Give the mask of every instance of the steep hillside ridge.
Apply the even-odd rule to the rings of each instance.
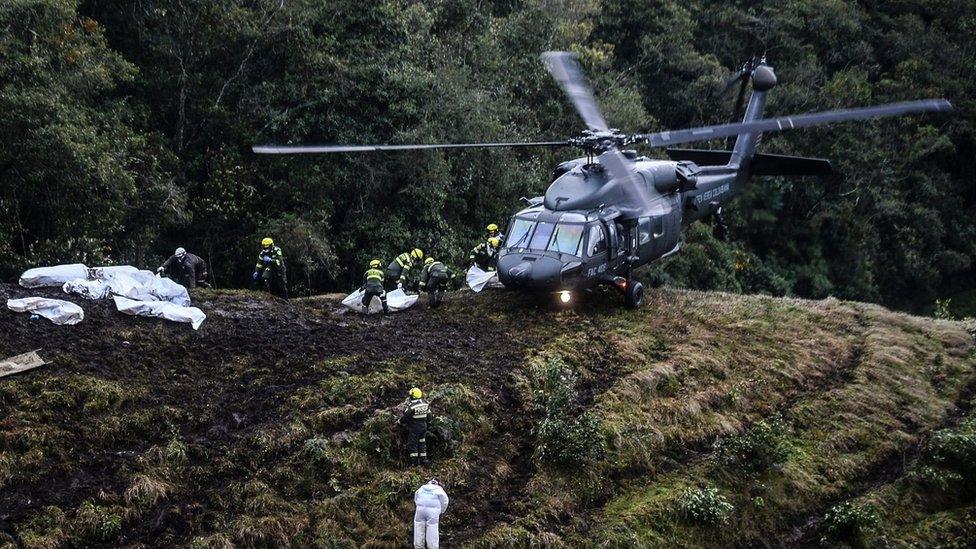
[[[59,327],[8,312],[0,313],[0,354],[5,356],[41,347],[53,364],[0,382],[0,539],[37,547],[61,544],[135,544],[375,546],[407,544],[414,490],[428,475],[439,475],[452,497],[451,511],[442,520],[446,543],[491,546],[502,544],[693,544],[808,543],[819,536],[827,509],[852,497],[882,509],[882,522],[909,537],[923,531],[961,540],[972,502],[943,497],[937,505],[909,507],[891,491],[917,490],[909,475],[930,434],[965,419],[974,379],[973,339],[961,324],[899,315],[876,306],[828,300],[818,302],[664,289],[653,293],[643,311],[625,311],[605,296],[588,297],[567,310],[500,292],[452,297],[440,310],[420,308],[384,318],[343,314],[332,297],[284,302],[245,292],[199,292],[194,300],[210,317],[198,333],[182,325],[118,315],[109,303],[85,303],[86,321],[74,327]],[[414,384],[427,389],[437,416],[429,439],[434,463],[423,470],[405,467],[403,439],[393,420],[406,390]],[[688,510],[689,489],[713,493],[731,508],[712,502],[704,514]],[[23,289],[4,285],[1,298],[26,296]]]

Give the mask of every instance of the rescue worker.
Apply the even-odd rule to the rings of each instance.
[[[504,234],[500,232],[498,225],[494,223],[490,223],[486,228],[486,239],[491,238],[497,238],[502,241],[504,240],[505,236]]]
[[[411,270],[416,270],[420,268],[424,257],[423,251],[415,247],[412,251],[403,253],[397,256],[387,267],[385,274],[385,287],[386,291],[392,291],[398,287],[402,287],[407,281]]]
[[[272,238],[267,237],[261,240],[262,249],[259,255],[252,278],[256,285],[259,281],[266,281],[272,294],[288,300],[288,295],[286,273],[286,268],[281,248],[276,247]]]
[[[369,262],[369,267],[364,276],[364,281],[363,285],[360,289],[365,292],[362,298],[363,312],[366,313],[374,296],[378,296],[382,304],[384,315],[389,313],[386,296],[383,286],[384,276],[384,272],[380,269],[381,263],[379,259],[374,259]]]
[[[410,389],[406,408],[398,422],[408,427],[408,434],[407,448],[412,464],[422,464],[426,465],[428,461],[426,447],[426,435],[430,413],[430,407],[428,402],[422,398],[423,394],[419,388],[415,387]]]
[[[187,287],[192,288],[199,286],[210,287],[207,282],[208,276],[208,270],[206,262],[196,254],[188,253],[184,248],[180,247],[175,250],[174,255],[167,259],[156,271],[157,274],[167,273],[171,277]]]
[[[475,247],[471,252],[469,258],[471,264],[477,266],[484,271],[494,271],[496,267],[498,252],[501,241],[499,237],[492,237]]]
[[[436,478],[432,478],[415,492],[414,543],[414,549],[439,549],[439,517],[448,509],[449,497],[441,486]]]
[[[439,261],[431,257],[427,257],[425,261],[420,277],[419,289],[422,292],[426,290],[429,295],[430,305],[433,309],[439,306],[442,295],[449,283],[455,276],[452,270]]]

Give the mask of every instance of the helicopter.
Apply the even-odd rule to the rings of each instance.
[[[607,125],[573,52],[546,52],[540,57],[587,127],[577,136],[562,141],[359,145],[265,145],[252,147],[256,154],[301,154],[504,147],[571,147],[581,149],[586,155],[559,163],[544,195],[527,199],[527,206],[513,215],[497,258],[498,280],[509,290],[555,294],[567,304],[575,293],[603,285],[618,289],[628,307],[637,308],[644,303],[644,285],[633,277],[633,270],[681,251],[683,226],[719,213],[722,206],[740,193],[752,176],[821,176],[833,173],[829,160],[758,153],[756,147],[763,132],[781,131],[832,123],[953,109],[946,99],[931,99],[762,119],[768,93],[777,85],[777,77],[764,57],[747,61],[730,81],[740,83],[739,104],[750,83],[752,91],[741,122],[653,133],[624,133]],[[652,159],[628,147],[641,143],[655,148],[734,137],[732,150],[665,148],[670,160]]]

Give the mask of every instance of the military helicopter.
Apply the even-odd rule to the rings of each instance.
[[[512,217],[497,260],[498,279],[508,289],[556,294],[563,303],[570,302],[572,294],[602,284],[618,289],[631,309],[641,306],[644,300],[643,284],[632,277],[634,269],[680,251],[682,226],[715,214],[722,206],[738,194],[752,176],[794,176],[825,175],[832,172],[829,160],[758,153],[754,152],[762,132],[781,131],[823,124],[952,109],[945,99],[932,99],[765,119],[761,119],[769,91],[778,83],[773,68],[762,58],[746,62],[731,82],[740,81],[740,98],[744,97],[745,86],[751,82],[752,91],[742,122],[654,133],[626,134],[607,125],[573,53],[545,52],[541,58],[588,128],[578,136],[562,141],[473,143],[297,146],[253,146],[255,154],[294,154],[500,147],[573,147],[584,150],[585,156],[560,163],[544,196],[527,199],[528,205]],[[733,150],[665,149],[670,160],[651,159],[627,148],[638,143],[658,147],[735,137]]]

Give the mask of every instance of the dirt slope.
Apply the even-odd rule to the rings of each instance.
[[[974,374],[973,341],[962,325],[897,315],[875,306],[661,290],[641,312],[626,311],[599,295],[566,310],[500,293],[456,297],[434,312],[424,307],[383,318],[343,314],[333,297],[285,302],[250,293],[202,292],[193,297],[209,317],[200,330],[156,320],[121,316],[109,302],[85,302],[86,320],[75,327],[61,327],[0,311],[0,354],[5,356],[38,348],[55,364],[0,381],[0,540],[29,546],[175,544],[206,546],[404,546],[408,539],[412,492],[426,477],[437,473],[453,498],[443,522],[445,544],[499,545],[660,544],[812,543],[822,526],[818,520],[830,506],[905,479],[929,434],[966,417]],[[434,463],[423,471],[404,466],[402,437],[392,420],[407,388],[414,384],[428,389],[438,418],[430,438]],[[722,439],[737,440],[771,417],[787,451],[747,475],[722,447]],[[720,519],[735,528],[716,529],[680,510],[687,487],[716,487],[733,508]],[[944,531],[963,527],[972,502],[944,499],[927,509],[887,513],[883,518],[907,532],[931,514],[949,512]],[[20,287],[2,286],[0,298],[27,296]]]

